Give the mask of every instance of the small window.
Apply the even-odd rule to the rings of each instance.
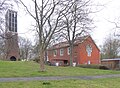
[[[91,45],[87,45],[86,47],[87,55],[90,56],[91,56],[92,50],[92,49]]]
[[[89,59],[88,64],[91,64],[90,60]]]
[[[70,55],[70,47],[68,47],[67,50],[68,55]]]
[[[57,54],[57,50],[54,50],[54,56],[58,55]]]
[[[64,53],[64,49],[60,49],[60,56],[63,56]]]

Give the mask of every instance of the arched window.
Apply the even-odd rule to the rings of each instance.
[[[91,45],[87,45],[86,47],[87,55],[90,56],[91,56],[92,50],[92,46]]]

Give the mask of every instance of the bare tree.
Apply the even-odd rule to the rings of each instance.
[[[35,27],[36,29],[37,34],[38,32],[39,44],[39,50],[40,66],[40,71],[45,71],[44,61],[44,57],[46,49],[47,49],[48,45],[49,44],[54,33],[58,32],[60,29],[58,27],[59,23],[60,24],[59,22],[61,21],[62,15],[61,13],[65,10],[67,6],[63,8],[64,7],[60,7],[61,0],[32,0],[32,2],[34,5],[34,12],[33,14],[30,10],[25,4],[22,0],[20,0],[20,4],[21,2],[22,4],[26,9],[28,13],[32,16],[36,23]]]
[[[3,37],[4,37],[5,30],[4,29],[4,14],[6,10],[8,7],[8,3],[6,1],[8,0],[1,0],[0,3],[0,36]]]
[[[32,44],[30,40],[19,36],[19,42],[18,40],[20,52],[20,58],[23,59],[27,60],[29,58],[27,57],[31,57],[30,56],[29,52],[30,53],[32,49]]]
[[[120,39],[119,41],[120,33],[120,17],[117,17],[113,20],[115,21],[106,20],[112,24],[114,24],[113,30],[111,31],[115,34],[114,35],[110,35],[106,40],[104,43],[103,47],[102,48],[102,58],[113,58],[118,57],[118,55],[120,51]]]
[[[68,42],[70,46],[70,66],[72,66],[73,60],[73,52],[72,52],[74,47],[74,43],[77,37],[78,37],[82,36],[86,34],[88,35],[88,31],[89,33],[91,29],[90,27],[92,23],[92,19],[90,19],[89,14],[91,13],[90,10],[91,12],[90,5],[90,0],[73,0],[69,1],[70,0],[63,2],[62,5],[63,7],[66,6],[66,2],[68,5],[67,10],[62,13],[64,17],[62,20],[63,20],[62,23],[64,30],[62,32],[62,36],[66,39],[67,39]]]
[[[118,57],[118,56],[120,49],[120,40],[118,38],[114,38],[110,35],[105,41],[102,48],[102,58],[114,58]]]

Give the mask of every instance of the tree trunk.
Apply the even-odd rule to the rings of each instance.
[[[70,66],[73,66],[73,51],[72,53],[73,49],[73,45],[71,43],[70,48]]]
[[[44,57],[44,51],[42,50],[41,49],[39,57],[40,59],[40,71],[44,72],[45,70]]]

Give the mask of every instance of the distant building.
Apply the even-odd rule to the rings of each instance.
[[[111,59],[105,59],[101,60],[101,64],[109,68],[110,69],[114,69],[112,70],[117,69],[119,69],[120,71],[120,58],[115,58]]]
[[[19,51],[18,40],[17,25],[17,12],[12,10],[8,10],[5,16],[6,25],[5,26],[6,29],[5,34],[5,52],[6,60],[10,60],[14,61],[18,60],[19,56]]]
[[[100,51],[96,44],[95,43],[90,36],[83,36],[85,37],[81,37],[77,39],[76,40],[74,44],[74,47],[72,52],[73,54],[73,65],[86,64],[100,64]],[[69,42],[62,42],[57,44],[56,44],[49,48],[47,54],[48,52],[48,59],[50,63],[56,65],[56,63],[60,65],[69,65],[70,63],[70,47],[68,43]]]

